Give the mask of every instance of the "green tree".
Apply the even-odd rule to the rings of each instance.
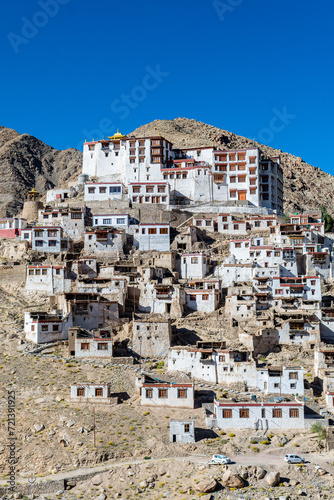
[[[325,232],[330,232],[334,224],[334,221],[332,217],[327,211],[326,207],[322,205],[320,208],[320,209],[322,213],[322,217],[325,224]]]

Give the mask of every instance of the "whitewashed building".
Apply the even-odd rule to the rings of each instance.
[[[258,368],[257,372],[258,378],[257,387],[258,385],[259,390],[267,394],[290,395],[296,395],[300,396],[304,395],[303,367],[288,367],[284,366],[282,367],[272,367]]]
[[[67,340],[68,336],[67,330],[63,328],[63,317],[58,314],[51,314],[44,312],[25,312],[24,317],[24,329],[26,340],[27,340],[36,344],[41,344],[63,340]]]
[[[122,200],[125,191],[123,183],[118,183],[104,182],[106,183],[98,182],[86,182],[84,190],[84,198],[85,202],[94,201],[118,200]]]
[[[185,279],[202,278],[207,275],[210,269],[211,261],[209,255],[202,253],[183,253],[181,257],[181,269],[180,278]]]
[[[175,442],[188,443],[195,442],[195,424],[194,420],[186,420],[182,421],[178,420],[171,420],[169,425],[170,429],[170,442],[175,443]]]
[[[224,213],[218,215],[217,219],[218,227],[218,232],[223,234],[242,235],[246,235],[250,227],[246,220],[239,220],[230,214]]]
[[[207,418],[207,424],[210,428],[231,429],[275,430],[290,429],[302,429],[305,427],[304,414],[304,406],[302,402],[295,401],[273,402],[258,402],[242,401],[238,402],[230,401],[220,401],[214,400],[214,412],[212,417]]]
[[[107,403],[111,402],[111,383],[75,383],[71,385],[71,401],[78,403],[84,403],[91,402],[96,404]]]
[[[92,216],[92,227],[115,227],[125,229],[127,233],[129,228],[131,217],[127,214],[122,213],[116,214],[102,214],[94,213]]]
[[[68,270],[66,265],[56,264],[31,264],[27,266],[26,283],[25,288],[27,291],[40,292],[44,294],[51,295],[61,293],[69,292],[71,288],[72,280],[70,279]]]
[[[129,189],[128,194],[130,201],[135,204],[158,204],[169,205],[170,201],[170,188],[168,183],[164,182],[157,183],[155,182],[144,182],[140,183],[130,183],[128,189]]]
[[[26,228],[27,224],[27,220],[19,217],[12,218],[0,218],[0,238],[15,238],[21,236],[22,229]]]
[[[141,223],[138,228],[135,232],[134,237],[134,246],[138,247],[139,251],[150,251],[154,250],[164,252],[170,251],[170,223],[153,223],[147,224]]]
[[[195,393],[193,384],[189,383],[179,383],[149,380],[144,378],[144,380],[138,381],[137,384],[140,388],[141,402],[142,406],[166,407],[173,408],[194,408],[194,393]]]
[[[75,241],[81,240],[83,237],[87,213],[86,207],[78,208],[57,208],[47,207],[39,211],[38,219],[39,225],[48,226],[61,226],[64,233],[66,235],[70,238]]]
[[[63,238],[63,231],[61,227],[57,226],[33,226],[35,227],[25,228],[21,233],[21,239],[27,242],[32,250],[47,252],[52,253],[58,253],[69,250],[70,245],[68,238]]]

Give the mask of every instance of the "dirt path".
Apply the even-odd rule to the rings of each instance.
[[[207,463],[211,460],[211,456],[199,455],[189,455],[176,457],[160,458],[148,460],[137,460],[121,462],[111,462],[89,467],[84,467],[67,471],[62,471],[55,474],[51,474],[41,477],[36,478],[37,483],[45,481],[60,480],[78,477],[87,474],[95,472],[97,473],[107,471],[113,468],[146,463],[156,463],[168,461],[178,462],[179,461],[188,461],[196,463]],[[242,465],[258,465],[264,467],[270,465],[278,467],[285,464],[284,459],[285,454],[276,454],[260,453],[256,455],[242,455],[230,456],[233,463],[232,468]],[[334,467],[332,463],[333,457],[325,454],[316,453],[318,454],[302,454],[306,461],[306,466],[311,466],[320,465],[330,473],[334,475]],[[18,483],[23,484],[27,484],[30,477],[26,477],[18,479]],[[8,481],[0,480],[0,486],[6,485]],[[211,466],[216,468],[216,465]]]

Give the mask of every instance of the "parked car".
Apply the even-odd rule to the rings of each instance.
[[[223,455],[217,454],[216,454],[212,456],[212,458],[211,462],[214,463],[226,464],[231,463],[231,459]]]
[[[305,458],[299,457],[301,456],[291,454],[288,454],[284,457],[284,461],[288,463],[288,464],[293,463],[297,464],[301,463],[305,463]]]

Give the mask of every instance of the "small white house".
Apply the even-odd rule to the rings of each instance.
[[[75,357],[79,359],[103,359],[112,357],[113,351],[113,345],[112,338],[108,337],[92,336],[90,337],[77,336],[75,339]]]
[[[93,227],[116,227],[121,228],[127,230],[130,224],[130,218],[129,214],[125,214],[121,213],[122,214],[92,214],[92,223]]]
[[[218,215],[217,221],[218,225],[218,232],[223,234],[242,235],[246,235],[249,228],[248,223],[244,220],[238,220],[230,214],[224,213]]]
[[[257,372],[258,378],[258,388],[266,394],[291,395],[297,395],[299,396],[304,395],[303,367],[286,367],[284,366],[275,368],[274,367],[258,368]]]
[[[193,221],[193,226],[202,230],[213,232],[217,230],[217,224],[214,217],[194,216]]]
[[[68,340],[68,333],[67,329],[63,328],[63,319],[61,315],[55,314],[50,314],[43,312],[25,312],[24,317],[24,329],[26,340],[30,341],[36,344],[40,344],[64,340]]]
[[[147,224],[141,223],[139,226],[134,235],[134,245],[138,247],[140,251],[150,251],[155,250],[159,251],[166,252],[170,250],[170,223],[165,223]]]
[[[86,202],[93,201],[103,201],[111,199],[112,200],[121,200],[123,196],[124,192],[124,185],[121,183],[111,183],[107,182],[103,183],[96,182],[98,183],[87,182],[89,183],[85,183],[84,194],[84,199]]]
[[[210,258],[207,254],[203,253],[184,253],[181,257],[181,279],[203,278],[209,271],[210,267]]]
[[[186,420],[182,421],[178,420],[170,420],[170,442],[175,443],[175,442],[188,443],[195,442],[195,425],[194,420]]]
[[[176,408],[194,408],[194,388],[193,384],[182,383],[181,384],[162,382],[154,383],[145,382],[140,386],[141,398],[141,405],[144,406],[165,407]]]
[[[90,402],[98,404],[103,403],[111,403],[111,387],[110,383],[102,383],[98,384],[94,383],[75,383],[71,385],[71,400],[80,403],[85,403]]]
[[[186,303],[188,308],[195,311],[211,313],[217,309],[219,302],[219,290],[215,289],[205,290],[192,290],[187,289],[185,292]]]

